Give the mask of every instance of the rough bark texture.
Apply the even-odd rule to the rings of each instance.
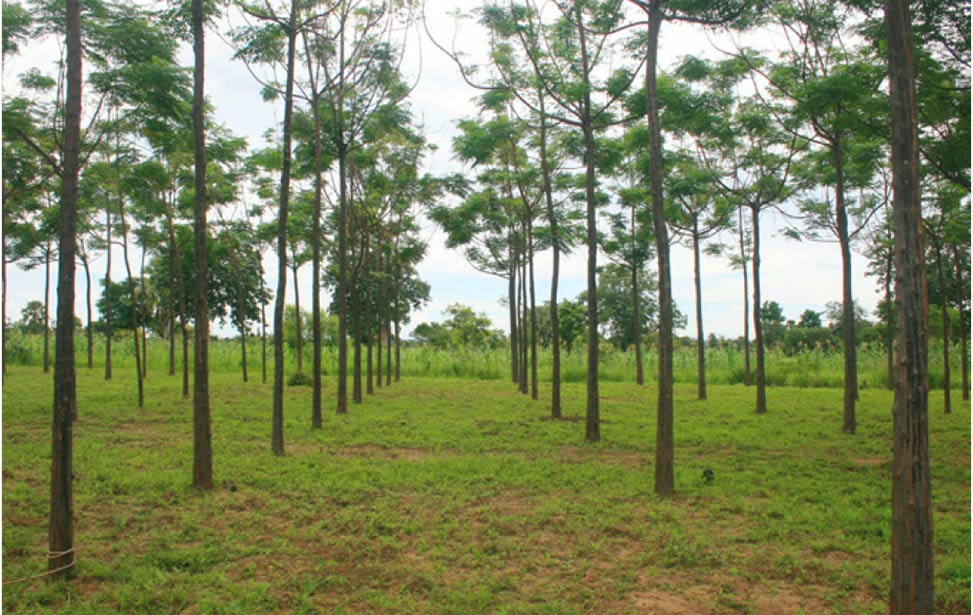
[[[660,2],[651,2],[648,14],[649,18],[646,69],[646,89],[650,143],[650,169],[652,212],[657,254],[659,306],[657,430],[655,476],[655,493],[660,496],[671,495],[674,490],[673,466],[674,462],[673,437],[673,319],[668,235],[662,189],[662,139],[656,85],[656,75],[658,44],[662,18]]]
[[[195,298],[196,302],[194,364],[193,407],[193,487],[209,491],[213,486],[213,473],[212,446],[208,372],[208,344],[209,332],[207,294],[207,225],[204,96],[205,57],[204,46],[204,21],[202,0],[192,0],[192,19],[194,58],[193,129],[194,135],[194,246],[196,266]]]
[[[292,156],[291,145],[291,127],[293,111],[293,98],[296,46],[297,1],[292,0],[287,31],[288,36],[287,69],[285,89],[282,158],[282,166],[280,180],[280,205],[278,215],[277,253],[279,258],[277,293],[274,314],[274,367],[272,429],[272,453],[277,456],[284,455],[283,393],[284,385],[284,318],[286,291],[287,265],[287,220],[289,208],[290,188],[290,173]]]
[[[66,30],[67,80],[60,210],[58,224],[59,251],[58,255],[57,324],[55,335],[55,360],[50,497],[48,570],[56,577],[68,576],[72,572],[75,559],[73,535],[73,422],[77,415],[74,334],[75,268],[80,140],[82,69],[80,0],[66,0]]]
[[[893,412],[892,515],[890,613],[894,615],[930,615],[934,612],[933,535],[930,470],[928,450],[928,365],[927,328],[924,310],[924,280],[919,173],[917,115],[909,5],[908,0],[888,0],[886,4],[886,33],[888,41],[892,147],[893,209],[895,236],[895,292],[897,311],[896,344],[896,379]]]
[[[893,264],[894,252],[890,252],[887,259],[886,264],[884,287],[884,297],[888,312],[888,320],[886,328],[886,345],[887,379],[886,386],[888,390],[894,390],[894,355],[895,333],[893,318],[892,300]]]

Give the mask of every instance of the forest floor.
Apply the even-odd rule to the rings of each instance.
[[[286,389],[285,458],[270,452],[271,386],[257,382],[241,383],[238,374],[214,373],[211,378],[216,490],[204,494],[191,489],[192,400],[181,400],[179,378],[149,373],[145,408],[136,409],[134,374],[118,373],[110,383],[86,369],[79,370],[79,418],[75,430],[76,577],[69,582],[15,581],[46,569],[52,379],[35,368],[11,368],[3,383],[3,613],[159,613],[697,614],[886,613],[889,578],[891,392],[862,390],[856,436],[841,434],[841,390],[771,388],[766,416],[753,413],[753,388],[713,385],[707,402],[695,400],[695,386],[677,386],[675,411],[675,496],[660,501],[653,493],[655,389],[616,383],[602,385],[602,443],[584,444],[584,383],[564,388],[565,420],[550,420],[547,403],[530,401],[507,382],[413,379],[382,388],[340,418],[333,413],[334,379],[326,380],[324,429],[310,430],[310,388]],[[944,416],[940,391],[930,398],[930,429],[936,558],[937,614],[970,613],[970,409],[966,402]]]

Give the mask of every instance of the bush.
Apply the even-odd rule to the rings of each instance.
[[[312,378],[306,374],[302,372],[297,372],[290,377],[287,382],[287,386],[312,386],[313,382]]]

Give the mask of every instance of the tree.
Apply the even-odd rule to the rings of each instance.
[[[55,336],[54,406],[52,428],[51,491],[49,533],[48,571],[59,576],[67,576],[75,562],[73,532],[73,422],[77,414],[74,337],[75,267],[77,208],[81,136],[82,57],[81,30],[81,9],[79,0],[66,0],[66,27],[67,79],[61,183],[61,200],[59,209],[58,250],[57,322]]]
[[[927,334],[924,315],[924,279],[922,261],[918,136],[915,72],[909,3],[904,0],[886,0],[885,12],[891,116],[893,199],[893,214],[895,222],[895,291],[897,318],[896,353],[898,363],[893,408],[892,513],[890,614],[921,615],[934,613],[933,568],[933,534],[928,447],[928,379]]]
[[[807,328],[818,328],[822,326],[821,315],[819,312],[810,309],[806,309],[801,315],[797,324],[798,327]]]

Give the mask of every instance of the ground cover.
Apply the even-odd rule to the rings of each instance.
[[[696,401],[693,385],[676,386],[676,497],[661,501],[652,494],[652,461],[655,433],[654,388],[613,382],[602,384],[603,443],[583,444],[584,384],[568,384],[564,393],[566,420],[550,421],[545,405],[520,396],[508,382],[409,378],[368,398],[342,418],[326,412],[324,430],[310,430],[310,389],[287,388],[285,405],[286,457],[270,455],[270,387],[223,371],[211,375],[216,491],[203,495],[191,490],[191,403],[180,398],[178,378],[149,373],[144,410],[135,408],[133,375],[120,372],[107,384],[97,371],[80,370],[75,460],[77,577],[69,583],[25,582],[3,586],[4,613],[619,613],[883,613],[888,584],[891,394],[875,388],[861,391],[858,436],[841,435],[840,389],[771,388],[765,417],[752,413],[753,391],[740,386],[712,386],[709,401]],[[42,572],[46,541],[52,381],[36,368],[12,367],[3,385],[3,581]],[[930,420],[936,539],[937,613],[970,613],[970,415],[968,406],[942,416],[940,393],[932,393]]]

